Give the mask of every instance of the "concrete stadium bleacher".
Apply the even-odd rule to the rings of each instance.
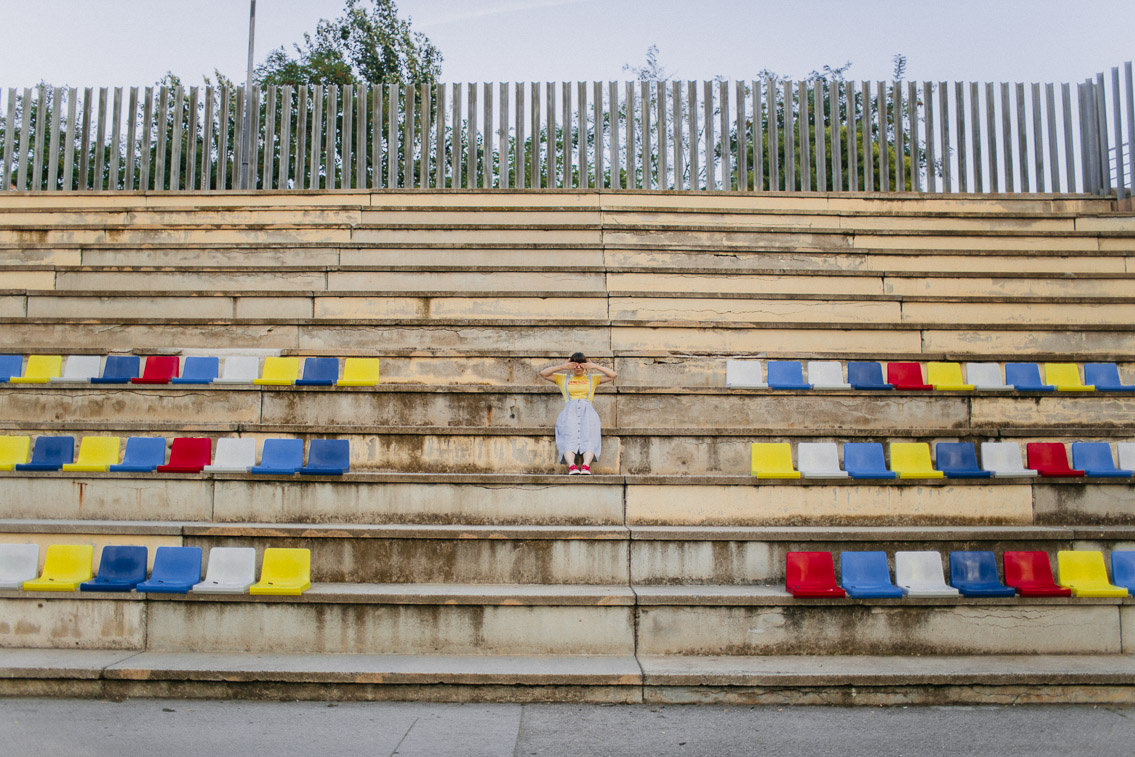
[[[749,447],[754,441],[1011,441],[1135,441],[1135,399],[1119,395],[747,390],[724,386],[729,358],[809,360],[1115,362],[1131,384],[1135,367],[1135,217],[1114,212],[1114,201],[1083,196],[761,195],[570,191],[341,192],[236,194],[0,194],[0,352],[24,354],[140,354],[380,357],[383,381],[377,388],[64,384],[0,386],[0,433],[350,439],[353,470],[340,480],[282,480],[252,475],[0,473],[0,542],[146,545],[311,549],[313,588],[300,597],[0,594],[0,694],[35,694],[524,700],[910,703],[1135,700],[1134,599],[792,599],[783,589],[786,552],[797,550],[1004,550],[1127,549],[1135,542],[1132,484],[1118,480],[760,481],[749,478]],[[567,478],[556,464],[552,428],[563,399],[535,371],[579,349],[620,373],[594,400],[604,424],[604,452],[591,479]]]

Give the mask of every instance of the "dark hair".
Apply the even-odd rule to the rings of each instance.
[[[587,362],[587,359],[582,352],[578,352],[573,353],[569,359],[569,362],[578,363],[582,364]]]

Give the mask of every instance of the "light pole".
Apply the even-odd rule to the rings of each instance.
[[[242,127],[242,141],[241,148],[242,158],[238,184],[240,189],[247,190],[252,186],[252,168],[250,162],[250,154],[254,143],[252,135],[253,120],[252,115],[253,99],[252,86],[255,14],[256,0],[250,0],[250,19],[248,41],[248,56],[245,89],[244,117]]]

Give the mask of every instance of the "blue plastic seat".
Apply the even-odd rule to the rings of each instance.
[[[1127,385],[1122,383],[1118,372],[1118,367],[1116,363],[1084,363],[1084,385],[1094,385],[1097,391],[1110,391],[1131,392],[1135,391],[1135,385]]]
[[[848,381],[855,390],[890,390],[894,387],[883,380],[882,364],[876,362],[848,361]]]
[[[18,377],[22,375],[23,367],[23,359],[22,355],[13,355],[5,354],[0,356],[0,383],[8,383],[12,377]]]
[[[991,551],[952,551],[950,555],[950,582],[963,596],[974,597],[1011,597],[1016,595],[1015,589],[1002,584],[998,575],[995,554]]]
[[[104,363],[102,376],[90,379],[92,384],[113,383],[130,383],[132,379],[140,376],[140,357],[135,355],[121,356],[112,355],[107,357]]]
[[[1111,552],[1112,576],[1112,583],[1118,586],[1126,588],[1135,596],[1135,551],[1125,550],[1117,550]]]
[[[126,442],[122,463],[108,467],[110,472],[155,472],[156,468],[165,463],[166,439],[159,437],[129,437]]]
[[[808,390],[812,388],[811,384],[804,381],[802,363],[798,361],[768,361],[768,367],[767,382],[770,388],[785,390]]]
[[[174,377],[170,380],[170,384],[210,384],[219,376],[219,357],[189,356],[184,360],[180,377]]]
[[[880,551],[840,552],[841,572],[841,585],[851,598],[884,598],[888,597],[901,598],[903,594],[902,590],[891,581],[886,552]]]
[[[303,465],[303,439],[269,439],[264,442],[260,464],[251,468],[250,472],[256,474],[266,474],[289,475],[296,474]]]
[[[153,567],[150,578],[136,586],[137,592],[154,593],[188,593],[190,588],[201,581],[202,551],[201,547],[177,547],[163,546],[156,549]]]
[[[991,471],[983,470],[979,467],[974,445],[969,442],[938,442],[936,446],[937,469],[943,472],[949,478],[990,478],[994,475]]]
[[[129,546],[107,545],[102,548],[98,572],[95,578],[80,585],[80,591],[129,592],[146,579],[147,557],[147,548],[143,546]]]
[[[74,447],[74,436],[40,436],[35,439],[31,458],[29,462],[15,465],[15,471],[59,471],[64,464],[73,463]]]
[[[896,479],[898,474],[889,470],[886,465],[883,447],[881,443],[868,442],[844,443],[844,469],[850,474],[853,479]]]
[[[1123,478],[1132,477],[1133,471],[1120,469],[1115,466],[1110,444],[1106,442],[1072,442],[1072,467],[1079,470],[1083,470],[1088,477]]]
[[[341,475],[349,471],[350,457],[349,439],[314,439],[309,443],[308,458],[308,463],[298,471],[303,475]]]
[[[1019,391],[1055,391],[1055,387],[1044,383],[1041,377],[1040,366],[1036,363],[1005,363],[1005,370],[1006,383],[1012,386]]]
[[[304,362],[303,376],[294,383],[298,386],[333,386],[339,377],[339,358],[327,358],[307,357]]]

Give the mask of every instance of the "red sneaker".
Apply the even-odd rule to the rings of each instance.
[[[585,464],[586,465],[582,465],[580,472],[584,475],[591,475],[591,471],[590,466]]]
[[[568,475],[580,475],[580,469],[575,464],[571,464],[567,471]]]

